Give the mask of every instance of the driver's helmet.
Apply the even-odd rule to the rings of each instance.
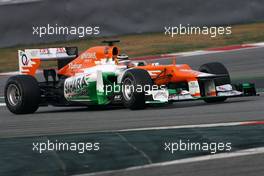
[[[118,61],[125,61],[129,60],[129,59],[128,55],[125,54],[121,54],[117,56]]]

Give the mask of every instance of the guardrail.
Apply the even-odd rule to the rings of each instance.
[[[264,1],[258,0],[247,0],[243,1],[237,0],[196,0],[195,2],[192,0],[153,0],[149,1],[135,0],[128,0],[124,1],[120,0],[57,0],[38,0],[28,1],[8,0],[13,3],[0,4],[0,47],[13,46],[13,45],[24,44],[49,42],[74,39],[78,38],[78,36],[61,35],[40,37],[32,34],[32,26],[44,26],[48,24],[54,25],[71,26],[100,26],[100,36],[105,36],[134,33],[153,32],[163,31],[166,25],[190,24],[201,25],[217,25],[252,22],[264,20]],[[19,2],[18,4],[13,2]]]

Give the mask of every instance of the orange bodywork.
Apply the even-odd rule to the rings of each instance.
[[[188,65],[184,64],[185,65],[157,65],[159,66],[151,65],[135,67],[138,68],[143,69],[149,71],[150,73],[154,70],[154,74],[153,75],[151,74],[152,79],[154,80],[157,85],[164,85],[170,82],[175,82],[192,81],[196,81],[198,76],[199,72],[193,71]],[[155,72],[155,71],[159,70],[161,72]]]
[[[87,50],[82,53],[75,59],[64,67],[58,71],[58,74],[68,76],[73,76],[78,73],[82,73],[84,69],[86,69],[92,67],[96,65],[96,61],[100,61],[102,59],[111,59],[115,60],[117,56],[120,52],[119,50],[120,49],[115,46],[96,46],[98,47],[93,47]],[[191,69],[189,65],[185,64],[181,65],[176,65],[174,60],[173,65],[154,65],[150,64],[145,66],[137,66],[133,68],[136,68],[143,69],[148,71],[150,74],[152,78],[157,85],[162,85],[166,84],[170,82],[195,81],[197,80],[197,76],[201,73]]]
[[[24,74],[28,75],[35,76],[35,74],[37,70],[40,66],[40,62],[41,63],[39,58],[35,58],[31,59],[32,61],[32,65],[30,66],[22,66],[22,70],[21,73]]]
[[[113,46],[96,46],[98,47],[93,47],[87,50],[80,54],[80,56],[75,59],[64,67],[58,71],[58,74],[68,76],[73,76],[77,73],[82,73],[84,68],[85,69],[96,65],[96,61],[100,61],[102,59],[115,59],[118,54],[119,54],[119,50],[117,47]]]

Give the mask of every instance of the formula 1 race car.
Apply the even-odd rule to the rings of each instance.
[[[201,99],[208,103],[225,101],[229,97],[233,97],[246,95],[256,95],[256,93],[254,85],[250,85],[246,88],[240,86],[239,91],[234,89],[231,83],[229,74],[225,66],[217,62],[209,63],[202,65],[198,71],[192,70],[188,64],[176,65],[175,61],[170,65],[148,64],[143,61],[137,61],[129,60],[127,55],[121,55],[118,47],[113,45],[116,41],[103,41],[108,44],[105,46],[98,46],[90,48],[78,55],[78,48],[74,47],[39,49],[18,50],[20,75],[10,77],[7,82],[5,89],[5,99],[8,109],[15,114],[23,114],[35,112],[39,106],[45,106],[49,105],[58,106],[65,106],[121,104],[131,109],[142,109],[146,107],[146,104],[157,103],[167,103],[176,101],[191,100],[197,100]],[[45,79],[38,81],[39,74],[36,75],[42,61],[57,60],[58,69],[44,69],[42,74]]]

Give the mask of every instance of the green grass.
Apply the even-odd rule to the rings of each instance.
[[[121,52],[127,54],[131,57],[141,56],[148,55],[154,55],[167,53],[188,51],[192,50],[208,48],[239,44],[258,42],[264,41],[264,22],[259,23],[236,25],[232,26],[232,35],[226,36],[219,36],[215,38],[211,38],[210,36],[198,35],[176,36],[173,38],[164,35],[164,33],[152,33],[129,35],[115,36],[110,38],[117,38],[122,41],[117,45],[121,48]],[[0,48],[0,66],[0,72],[13,71],[18,69],[17,50],[21,49],[30,48],[45,48],[49,47],[72,46],[77,46],[79,49],[79,51],[83,51],[88,48],[93,46],[100,45],[102,40],[109,39],[105,37],[103,38],[94,38],[82,40],[78,40],[63,42],[59,42],[48,44],[29,45],[23,46],[18,46],[7,48]],[[50,66],[54,65],[54,63],[51,63],[45,66]]]

